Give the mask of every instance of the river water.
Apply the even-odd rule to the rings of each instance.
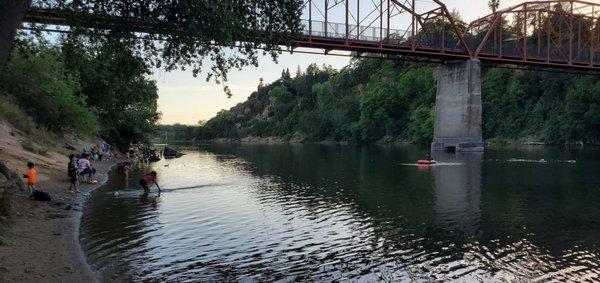
[[[439,154],[433,156],[442,163],[432,168],[413,165],[427,151],[413,147],[295,146],[277,146],[209,146],[187,151],[185,157],[156,162],[149,168],[136,168],[126,178],[122,169],[114,170],[107,186],[94,192],[84,211],[80,239],[88,260],[106,281],[168,281],[172,282],[225,281],[354,281],[365,282],[388,281],[547,281],[600,281],[600,151],[535,148],[486,150],[485,154]],[[158,172],[162,193],[143,196],[136,185],[139,174],[152,169]]]

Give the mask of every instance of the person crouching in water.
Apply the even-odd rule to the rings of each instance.
[[[150,187],[152,184],[156,184],[160,193],[160,188],[156,182],[156,178],[157,174],[155,171],[152,171],[152,172],[148,174],[141,177],[139,181],[140,186],[141,185],[145,192],[149,192],[150,191]]]

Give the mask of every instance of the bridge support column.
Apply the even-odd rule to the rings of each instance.
[[[436,114],[434,130],[434,137],[432,145],[432,151],[453,150],[466,152],[471,151],[479,152],[484,150],[484,145],[482,137],[482,113],[481,90],[481,63],[477,60],[467,60],[469,61],[452,62],[441,65],[438,71],[438,83],[436,99]]]

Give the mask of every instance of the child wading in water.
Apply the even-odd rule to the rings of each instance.
[[[35,166],[33,162],[29,162],[27,165],[28,169],[27,174],[22,177],[27,178],[28,183],[27,184],[28,189],[30,194],[32,194],[36,189],[35,185],[37,181],[37,173],[35,169],[34,168]]]

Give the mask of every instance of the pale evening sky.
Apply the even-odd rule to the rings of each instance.
[[[212,82],[206,82],[203,75],[196,78],[192,76],[191,71],[177,71],[165,73],[158,71],[154,74],[154,78],[157,82],[159,91],[159,109],[162,113],[161,124],[170,124],[177,123],[194,125],[200,120],[207,120],[211,118],[222,109],[228,109],[245,100],[255,89],[261,76],[267,84],[279,78],[283,69],[289,68],[293,76],[298,65],[304,70],[309,64],[316,63],[320,66],[324,64],[333,66],[337,70],[349,64],[350,57],[344,57],[294,53],[295,54],[283,53],[279,59],[279,64],[274,63],[269,56],[262,56],[259,61],[259,67],[247,67],[240,71],[232,70],[229,75],[229,85],[234,94],[232,98],[228,98],[222,90],[222,86]],[[444,0],[449,9],[457,9],[466,22],[488,14],[487,0]],[[522,0],[501,0],[501,8],[524,2]],[[320,51],[318,50],[306,50],[310,51]]]

